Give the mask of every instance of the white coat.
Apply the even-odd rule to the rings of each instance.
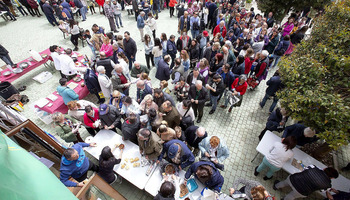
[[[112,81],[106,76],[108,75],[103,74],[99,74],[98,77],[98,81],[100,85],[102,92],[103,93],[105,98],[110,98],[110,96],[113,91]]]

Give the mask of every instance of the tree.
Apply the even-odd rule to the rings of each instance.
[[[286,87],[277,95],[280,97],[282,106],[291,112],[291,116],[298,120],[302,120],[305,124],[319,131],[318,137],[325,140],[329,147],[336,149],[341,146],[348,144],[350,135],[350,56],[350,1],[347,0],[327,6],[324,14],[315,19],[314,25],[310,39],[304,41],[298,45],[290,57],[284,58],[280,63],[280,70],[283,81]]]
[[[279,21],[280,21],[288,14],[291,9],[295,11],[302,10],[307,7],[320,8],[321,8],[331,2],[331,0],[257,0],[258,9],[265,13],[272,12],[274,13],[274,18]]]

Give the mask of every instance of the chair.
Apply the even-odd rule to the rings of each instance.
[[[59,28],[59,29],[63,34],[64,39],[66,39],[65,34],[66,36],[67,31],[66,33],[63,29]]]

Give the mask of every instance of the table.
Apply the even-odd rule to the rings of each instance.
[[[53,95],[59,97],[54,101],[53,101],[48,98],[46,98],[49,102],[48,104],[41,108],[36,105],[35,104],[35,108],[39,108],[39,109],[49,113],[51,114],[55,112],[59,112],[64,113],[64,114],[68,112],[68,108],[64,103],[62,96],[59,95],[57,91],[53,92]],[[89,93],[89,92],[86,86],[82,87],[80,83],[84,83],[84,79],[83,79],[79,82],[77,82],[78,86],[73,90],[79,95],[79,99],[82,99],[86,97]],[[80,56],[77,58],[79,63],[80,62],[84,59],[84,56]],[[54,104],[50,107],[48,107],[49,103],[50,103]],[[71,80],[70,80],[67,84],[68,84],[75,81]],[[79,55],[78,53],[74,52],[73,55]],[[80,65],[83,66],[85,65]]]
[[[12,82],[14,81],[23,75],[40,66],[41,65],[46,63],[47,61],[52,60],[51,56],[51,53],[49,49],[47,49],[39,53],[40,55],[45,54],[48,56],[44,58],[40,61],[29,61],[31,57],[28,58],[16,64],[19,65],[20,63],[27,62],[30,64],[27,68],[24,68],[22,72],[17,74],[13,73],[12,73],[8,76],[3,76],[2,74],[6,72],[11,70],[7,68],[5,69],[1,72],[0,81],[3,82],[5,81]]]
[[[257,147],[255,149],[263,155],[264,155],[268,154],[271,147],[274,142],[281,142],[281,138],[270,131],[266,131],[265,135],[264,136]],[[305,166],[314,165],[322,169],[327,167],[322,163],[318,161],[309,155],[297,148],[293,149],[294,154],[294,158],[297,160],[301,160],[302,162]],[[339,190],[345,191],[349,191],[350,184],[350,180],[341,175],[336,179],[332,179],[332,188]],[[293,159],[289,159],[282,167],[287,173],[292,174],[300,172],[300,170],[295,167],[291,164]],[[325,196],[325,193],[324,192],[321,194]]]
[[[102,150],[105,146],[109,146],[112,148],[115,144],[119,144],[121,143],[125,144],[125,148],[122,157],[122,164],[125,158],[133,158],[138,157],[141,161],[141,155],[139,151],[139,147],[133,143],[129,141],[122,141],[122,137],[113,131],[109,130],[100,130],[94,137],[91,142],[96,142],[98,147],[88,147],[84,149],[98,160]],[[115,172],[124,178],[137,187],[142,190],[144,189],[147,183],[151,176],[146,176],[146,172],[149,166],[140,167],[134,168],[129,164],[130,170],[121,169],[121,164],[115,165],[114,170]],[[119,156],[120,150],[116,149],[113,153],[116,157]]]

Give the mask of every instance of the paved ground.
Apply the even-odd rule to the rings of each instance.
[[[278,172],[272,180],[264,181],[261,176],[255,177],[253,174],[254,167],[263,159],[260,154],[252,164],[251,161],[256,153],[255,147],[257,146],[258,140],[257,136],[264,127],[268,116],[268,107],[271,102],[269,101],[264,109],[259,108],[258,103],[264,95],[266,84],[265,80],[254,92],[249,91],[245,96],[241,107],[233,109],[232,113],[229,113],[225,110],[218,108],[216,113],[208,116],[209,108],[205,107],[205,113],[202,121],[200,125],[205,127],[210,135],[216,134],[223,138],[230,150],[230,156],[225,162],[225,170],[222,174],[226,180],[221,192],[228,193],[228,189],[232,186],[234,180],[239,178],[252,179],[259,181],[273,194],[279,199],[284,195],[286,191],[278,192],[272,190],[272,184],[275,179],[285,179],[288,174],[282,171]],[[54,44],[58,44],[65,48],[74,48],[68,37],[64,40],[62,34],[56,27],[52,27],[48,22],[45,17],[35,18],[29,17],[21,17],[15,22],[4,22],[1,18],[0,25],[0,43],[7,48],[14,62],[18,62],[30,56],[28,52],[30,49],[41,51]],[[54,134],[52,125],[46,125],[36,117],[32,109],[31,105],[35,101],[48,95],[54,91],[58,84],[59,77],[59,73],[54,73],[54,77],[44,84],[40,84],[31,79],[35,76],[46,69],[42,66],[16,80],[13,84],[17,87],[23,85],[27,85],[27,90],[22,93],[29,96],[31,104],[27,105],[25,107],[24,115],[32,120],[42,128]],[[138,49],[136,60],[145,63],[144,48],[133,16],[128,16],[124,11],[123,16],[123,22],[124,28],[120,29],[121,33],[128,30],[137,43]],[[158,27],[157,36],[164,32],[168,35],[173,34],[177,36],[177,18],[169,18],[169,14],[167,10],[160,14],[160,18],[157,21]],[[152,197],[145,192],[137,189],[131,184],[126,181],[121,185],[114,185],[114,187],[124,195],[128,199],[151,199]],[[102,14],[95,15],[87,14],[88,18],[86,22],[80,22],[80,28],[89,29],[95,23],[109,30],[108,21]],[[344,167],[350,160],[349,147],[344,147],[337,151],[339,165]],[[92,51],[87,47],[81,48],[81,42],[79,42],[79,52],[90,56]],[[154,77],[155,69],[151,69],[152,86],[158,86],[159,82]],[[136,96],[136,86],[132,85],[130,93],[132,97]],[[89,95],[86,99],[96,102],[96,97]],[[314,195],[307,199],[322,199]],[[350,178],[350,173],[342,173],[349,178]],[[109,199],[102,195],[98,194],[103,199]],[[83,136],[84,138],[88,135],[84,132]]]

